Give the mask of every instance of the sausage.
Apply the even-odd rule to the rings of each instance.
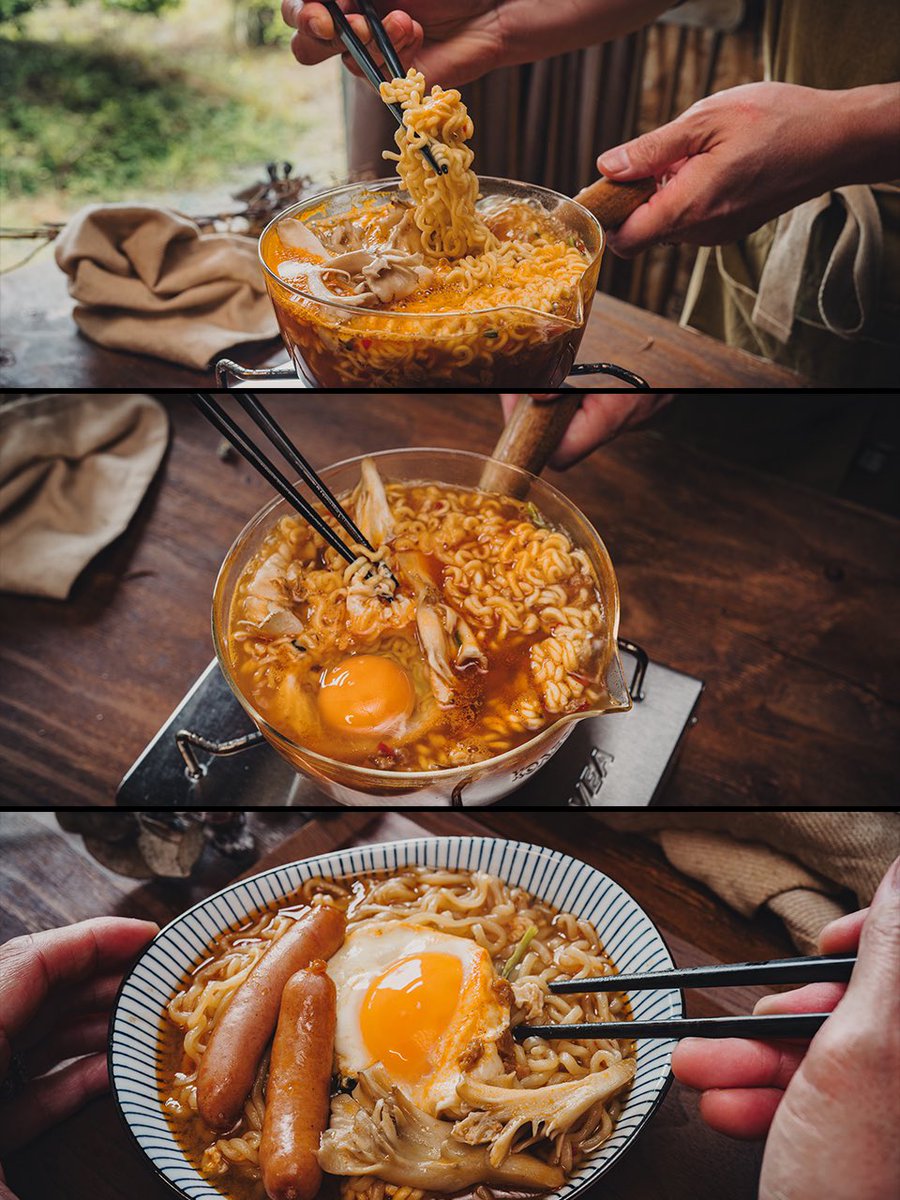
[[[200,1115],[209,1127],[220,1132],[233,1127],[252,1088],[263,1053],[275,1030],[283,991],[288,979],[297,971],[315,960],[329,958],[342,943],[347,918],[340,910],[327,906],[318,906],[311,909],[270,946],[218,1016],[198,1070],[197,1101]]]
[[[266,1193],[270,1200],[314,1200],[323,1176],[316,1154],[328,1120],[336,1019],[336,990],[333,981],[325,973],[325,963],[318,963],[293,975],[284,990],[271,1057],[259,1158]]]

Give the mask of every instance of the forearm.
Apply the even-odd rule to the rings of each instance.
[[[497,7],[498,18],[503,24],[503,65],[512,66],[562,54],[622,37],[646,26],[674,5],[674,0],[506,0]]]
[[[836,176],[831,186],[885,182],[900,179],[900,83],[891,83],[857,88],[829,94],[835,117],[835,153],[833,159]]]

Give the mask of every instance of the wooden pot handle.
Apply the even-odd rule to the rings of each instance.
[[[582,393],[574,391],[565,393],[553,400],[538,402],[528,395],[521,396],[493,451],[493,458],[539,475],[558,446],[566,429],[579,406]],[[510,492],[510,473],[504,473],[501,468],[487,466],[480,485],[487,490]]]
[[[605,229],[616,229],[658,189],[654,178],[645,178],[622,182],[616,182],[602,177],[578,193],[573,199],[593,214]]]

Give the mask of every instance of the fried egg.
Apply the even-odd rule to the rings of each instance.
[[[317,702],[322,721],[332,729],[347,734],[368,736],[402,733],[415,707],[415,688],[407,672],[390,658],[373,654],[352,655],[321,672]]]
[[[487,1079],[504,1071],[496,1044],[509,1027],[509,1005],[503,1001],[489,954],[474,941],[403,921],[359,927],[351,932],[327,966],[337,990],[336,1060],[339,1073],[348,1078],[380,1061],[389,1076],[425,1113],[459,1115],[456,1088],[464,1076]]]

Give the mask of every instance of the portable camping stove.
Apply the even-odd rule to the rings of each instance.
[[[217,665],[213,660],[126,774],[117,791],[117,803],[122,806],[170,805],[177,808],[288,806],[309,809],[338,807],[266,743],[229,688]],[[702,681],[652,661],[638,645],[621,639],[619,645],[626,671],[631,671],[632,711],[583,719],[546,765],[536,765],[522,787],[498,803],[497,807],[591,807],[646,806],[659,796],[674,765],[685,733],[696,720],[695,713],[703,688]]]

